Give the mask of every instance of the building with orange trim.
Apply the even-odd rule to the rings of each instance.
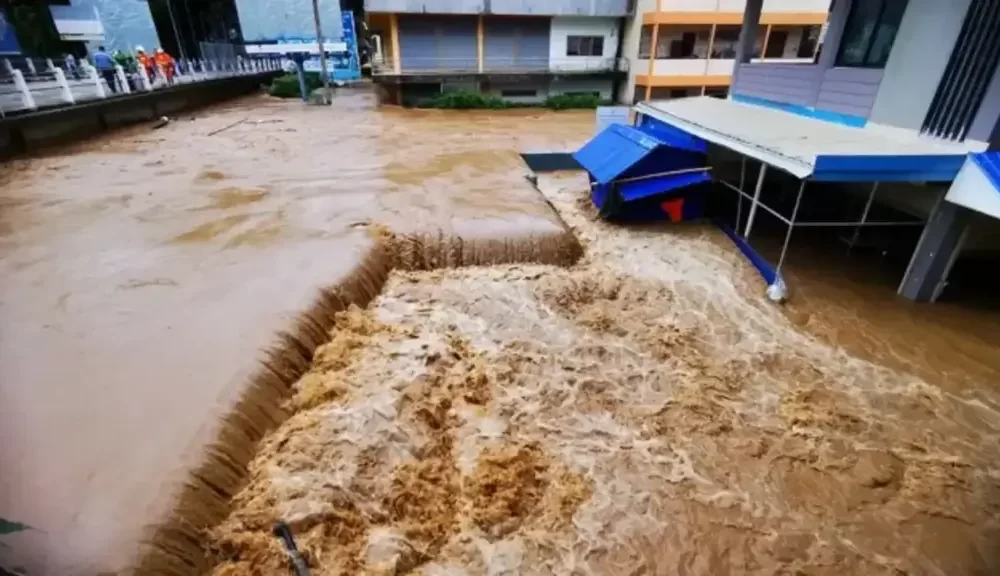
[[[638,0],[632,19],[626,29],[623,45],[624,55],[629,61],[629,77],[618,96],[619,101],[626,103],[700,95],[724,96],[728,94],[746,0]],[[831,0],[764,0],[754,52],[754,60],[778,63],[812,63],[818,54]]]

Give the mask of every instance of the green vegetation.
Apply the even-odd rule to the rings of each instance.
[[[444,93],[422,101],[416,105],[420,108],[455,109],[503,109],[517,107],[515,103],[504,100],[498,97],[473,91],[456,90]]]
[[[477,109],[501,109],[535,107],[547,107],[555,110],[578,109],[594,109],[602,102],[597,95],[587,94],[565,94],[549,97],[544,103],[536,104],[529,104],[509,101],[493,95],[473,91],[461,90],[454,90],[417,102],[417,108],[454,109],[460,110]]]
[[[284,98],[300,98],[301,94],[297,74],[285,74],[285,75],[275,78],[268,89],[268,93],[272,96]],[[315,90],[322,87],[322,82],[320,73],[316,72],[306,72],[305,75],[307,93],[311,93]]]
[[[545,101],[545,106],[554,110],[577,109],[596,109],[601,103],[600,97],[595,94],[562,94],[550,97]]]

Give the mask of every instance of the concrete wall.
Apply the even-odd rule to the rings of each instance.
[[[549,95],[549,83],[545,80],[538,80],[533,82],[513,82],[509,83],[497,82],[491,82],[485,87],[484,92],[504,99],[513,102],[528,104],[534,104],[544,102]],[[519,91],[533,90],[535,94],[518,96],[503,93],[510,90]]]
[[[462,14],[544,15],[617,16],[628,15],[629,0],[365,0],[365,10],[371,12]]]
[[[403,14],[398,17],[401,72],[435,70],[478,70],[478,60],[477,17],[422,15]]]
[[[104,26],[105,38],[103,42],[90,43],[92,49],[96,49],[98,45],[104,45],[109,52],[120,50],[130,52],[139,44],[149,52],[161,44],[146,0],[71,0],[72,6],[89,6],[96,7]]]
[[[595,69],[615,57],[618,45],[619,19],[615,18],[580,17],[553,17],[551,23],[551,29],[549,49],[549,57],[551,69],[556,70],[578,70]],[[604,38],[603,51],[600,57],[572,56],[567,55],[567,36],[600,36]]]
[[[843,114],[868,118],[882,78],[882,70],[865,68],[828,68],[799,64],[768,64],[742,65],[732,92],[740,95],[756,97],[789,104],[811,107]]]
[[[316,38],[311,1],[271,0],[235,0],[244,40],[248,42],[286,38]],[[342,35],[340,6],[338,0],[318,0],[324,37],[332,41],[339,41]],[[104,0],[124,4],[129,3],[133,0]]]
[[[948,62],[968,8],[972,0],[910,0],[884,71],[884,76],[871,111],[870,121],[897,127],[917,130],[921,127]]]
[[[556,95],[570,93],[589,93],[593,92],[598,93],[602,101],[608,101],[613,100],[614,96],[613,91],[613,81],[609,80],[595,79],[558,79],[552,81],[549,87],[549,94],[553,96]]]
[[[549,66],[550,18],[538,17],[485,17],[483,24],[484,37],[483,46],[483,58],[484,70],[547,70]],[[472,55],[477,52],[474,45]]]

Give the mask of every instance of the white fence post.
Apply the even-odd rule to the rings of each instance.
[[[121,88],[121,92],[125,94],[131,94],[131,87],[129,84],[128,79],[122,67],[116,63],[114,66],[115,70],[115,76]]]
[[[75,104],[75,100],[63,70],[54,66],[51,70],[59,86],[64,101],[70,104]]]
[[[13,75],[14,68],[11,63],[9,59],[6,58],[5,57],[3,61],[5,69],[6,70],[8,74]]]
[[[29,57],[25,59],[27,66],[32,76],[38,75],[37,74],[37,72],[33,62],[31,58]]]
[[[21,94],[23,106],[28,109],[35,109],[36,105],[29,89],[24,79],[23,74],[20,70],[15,68],[11,71],[15,86]]]
[[[102,77],[95,68],[89,65],[90,64],[85,62],[82,64],[86,76],[92,80],[94,84],[96,93],[98,98],[105,98],[107,95],[104,89]]]
[[[138,69],[140,76],[140,82],[142,90],[148,92],[152,90],[152,88],[148,73],[145,66],[139,65]]]

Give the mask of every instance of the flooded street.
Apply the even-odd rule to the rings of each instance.
[[[44,562],[41,573],[94,573],[130,564],[143,527],[164,514],[174,485],[184,478],[215,431],[215,424],[258,368],[262,351],[317,299],[319,288],[333,286],[356,265],[371,241],[358,224],[374,220],[404,231],[457,232],[472,238],[561,233],[556,216],[524,179],[517,149],[536,147],[559,149],[580,144],[592,128],[591,114],[529,112],[497,118],[376,111],[371,94],[343,92],[332,111],[258,97],[183,116],[159,131],[141,127],[80,144],[49,157],[11,162],[3,167],[0,207],[0,436],[0,516],[38,529],[4,537],[19,562]]]
[[[475,113],[378,109],[366,92],[340,91],[331,110],[254,97],[178,119],[162,130],[136,128],[53,155],[7,164],[0,193],[0,515],[38,529],[4,537],[0,553],[46,574],[117,571],[134,564],[137,544],[171,510],[173,494],[196,466],[279,334],[314,305],[319,293],[373,262],[394,269],[368,308],[347,308],[282,407],[272,408],[278,428],[263,438],[228,517],[200,537],[216,574],[285,574],[289,563],[270,528],[276,519],[288,521],[315,573],[534,574],[988,574],[1000,569],[1000,328],[997,314],[952,306],[911,306],[884,289],[808,258],[791,260],[792,303],[781,308],[764,301],[761,281],[719,230],[707,225],[624,228],[596,221],[580,174],[542,175],[537,192],[526,180],[517,151],[575,149],[592,133],[593,113],[534,111]],[[562,243],[567,225],[585,249],[581,259]],[[495,261],[520,263],[452,269],[454,265]]]

